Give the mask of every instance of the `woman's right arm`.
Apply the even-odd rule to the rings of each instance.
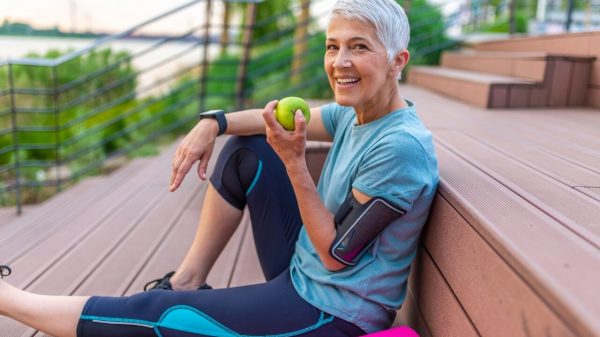
[[[200,162],[198,166],[198,174],[201,180],[206,180],[206,170],[214,147],[214,143],[218,133],[218,125],[215,119],[206,118],[201,120],[185,137],[177,149],[173,157],[172,173],[170,181],[170,191],[175,191],[179,186],[193,165],[198,161]],[[248,135],[265,134],[265,124],[262,115],[263,109],[251,109],[226,114],[227,126],[226,134],[243,136]],[[321,116],[321,108],[311,108],[311,121],[307,127],[307,138],[313,140],[330,141],[331,137],[325,129]]]
[[[179,186],[193,165],[198,161],[200,162],[198,166],[198,174],[201,180],[206,180],[206,170],[213,151],[215,140],[218,134],[219,128],[216,119],[206,118],[199,121],[195,127],[186,135],[178,147],[173,157],[172,166],[172,172],[169,188],[171,192],[175,191]],[[265,129],[264,121],[262,117],[262,110],[258,109],[252,109],[226,114],[227,126],[226,134],[235,135],[242,135],[265,134]]]

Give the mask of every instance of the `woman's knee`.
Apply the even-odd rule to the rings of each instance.
[[[261,165],[261,161],[259,157],[264,149],[260,148],[268,145],[262,136],[234,136],[229,139],[220,153],[212,176],[210,180],[215,188],[230,204],[239,209],[243,209],[246,204],[246,196],[252,186]]]

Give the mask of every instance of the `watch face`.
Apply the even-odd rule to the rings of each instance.
[[[205,112],[199,114],[200,118],[216,118],[216,115],[219,113],[223,112],[223,110],[213,110]]]

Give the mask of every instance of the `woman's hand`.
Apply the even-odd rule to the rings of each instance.
[[[201,180],[206,180],[206,172],[209,160],[213,152],[215,140],[218,134],[218,125],[216,120],[212,119],[203,119],[187,134],[177,149],[173,157],[172,168],[172,173],[170,181],[170,191],[173,192],[179,187],[185,176],[196,161],[200,161],[198,168],[198,174]]]
[[[276,100],[268,103],[264,109],[263,116],[266,126],[266,131],[267,141],[278,155],[286,167],[288,168],[294,165],[305,165],[306,131],[306,121],[300,110],[296,111],[295,116],[295,131],[286,131],[277,121],[274,114],[274,110],[278,102]]]

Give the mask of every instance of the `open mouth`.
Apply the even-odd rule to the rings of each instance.
[[[338,85],[347,86],[355,84],[359,82],[361,80],[358,78],[336,78],[336,82]]]

